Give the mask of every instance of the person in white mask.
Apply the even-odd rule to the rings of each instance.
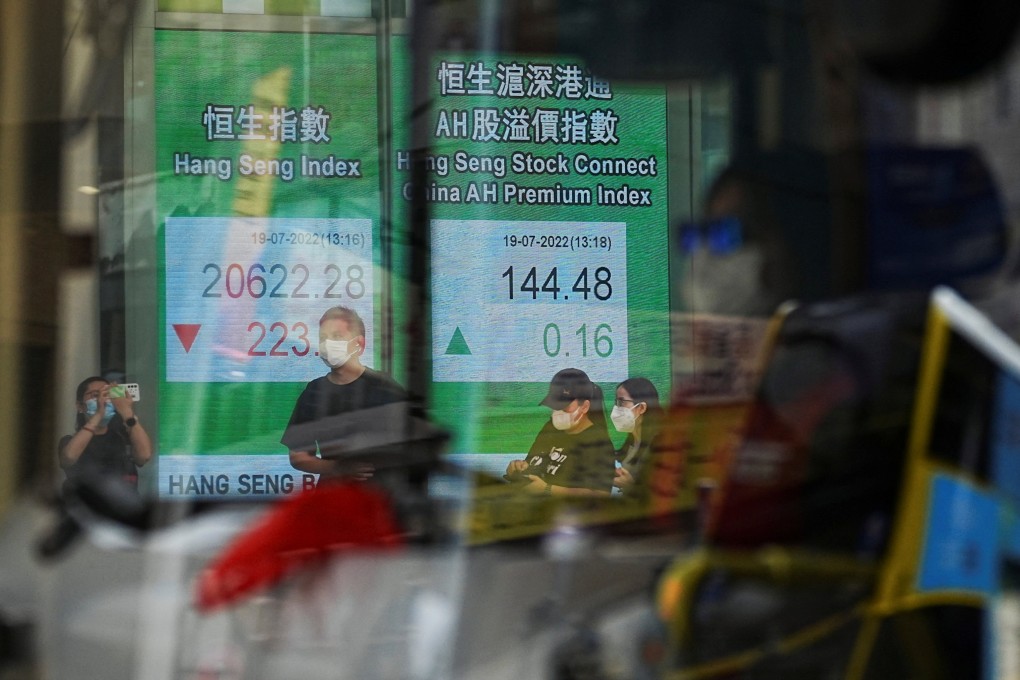
[[[296,470],[320,475],[320,479],[346,478],[363,479],[371,474],[371,466],[345,463],[332,454],[331,447],[342,451],[344,441],[351,441],[357,433],[359,422],[367,427],[370,416],[358,412],[408,401],[405,390],[388,376],[365,366],[360,360],[366,350],[365,324],[355,310],[337,305],[327,310],[320,319],[318,356],[329,368],[329,373],[308,383],[298,398],[281,441],[289,450],[290,463]]]
[[[547,395],[539,404],[551,409],[549,419],[543,426],[524,459],[511,461],[506,470],[507,480],[519,484],[524,491],[537,494],[585,496],[607,496],[611,493],[615,466],[613,445],[609,438],[604,411],[602,390],[582,371],[574,367],[560,371],[553,377]]]
[[[614,486],[627,493],[632,492],[644,473],[651,467],[649,462],[661,424],[663,414],[657,390],[648,378],[636,377],[624,381],[617,386],[611,420],[616,430],[628,435],[616,455],[619,462],[614,479]]]
[[[692,313],[732,316],[768,317],[783,300],[795,295],[797,280],[796,271],[791,255],[783,242],[777,218],[774,213],[767,180],[735,168],[727,168],[715,179],[707,196],[703,220],[681,224],[678,234],[678,243],[681,254],[680,276],[676,277],[680,302],[684,311]]]
[[[86,470],[120,478],[132,487],[137,487],[137,468],[145,465],[152,458],[152,446],[150,438],[134,412],[132,398],[120,389],[111,396],[110,389],[118,386],[99,376],[93,376],[82,381],[76,389],[76,429],[74,434],[63,437],[58,444],[59,461],[69,480]]]

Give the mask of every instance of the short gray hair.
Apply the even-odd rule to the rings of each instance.
[[[320,319],[319,324],[320,326],[328,320],[333,319],[339,319],[345,322],[351,330],[355,331],[357,336],[365,336],[366,332],[364,323],[360,316],[353,310],[347,307],[341,306],[335,306],[326,310]]]

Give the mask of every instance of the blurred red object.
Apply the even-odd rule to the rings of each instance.
[[[379,489],[365,484],[342,482],[321,485],[314,489],[282,500],[257,522],[233,541],[200,575],[196,585],[196,608],[205,612],[229,605],[248,595],[275,585],[288,575],[305,566],[323,561],[331,555],[356,548],[372,547],[383,548],[401,545],[402,537],[389,498]]]

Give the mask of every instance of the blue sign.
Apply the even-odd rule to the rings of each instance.
[[[868,153],[868,283],[876,289],[924,288],[941,283],[952,283],[960,278],[989,273],[1001,264],[1006,250],[1007,227],[1001,198],[981,156],[970,149],[945,148],[877,147]]]
[[[929,517],[917,587],[919,591],[964,590],[992,594],[997,584],[999,553],[999,507],[995,499],[968,484],[944,475],[935,475],[931,487]]]

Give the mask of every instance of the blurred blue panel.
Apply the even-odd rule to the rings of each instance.
[[[926,148],[879,146],[868,151],[868,232],[867,275],[869,287],[877,289],[920,289],[943,283],[954,283],[963,278],[990,273],[1001,265],[1005,251],[1007,228],[1000,194],[981,156],[974,150],[963,148]]]
[[[998,569],[998,540],[999,512],[998,505],[992,497],[961,481],[945,475],[936,475],[933,479],[930,498],[930,510],[917,587],[919,591],[964,590],[991,593],[996,588]]]

